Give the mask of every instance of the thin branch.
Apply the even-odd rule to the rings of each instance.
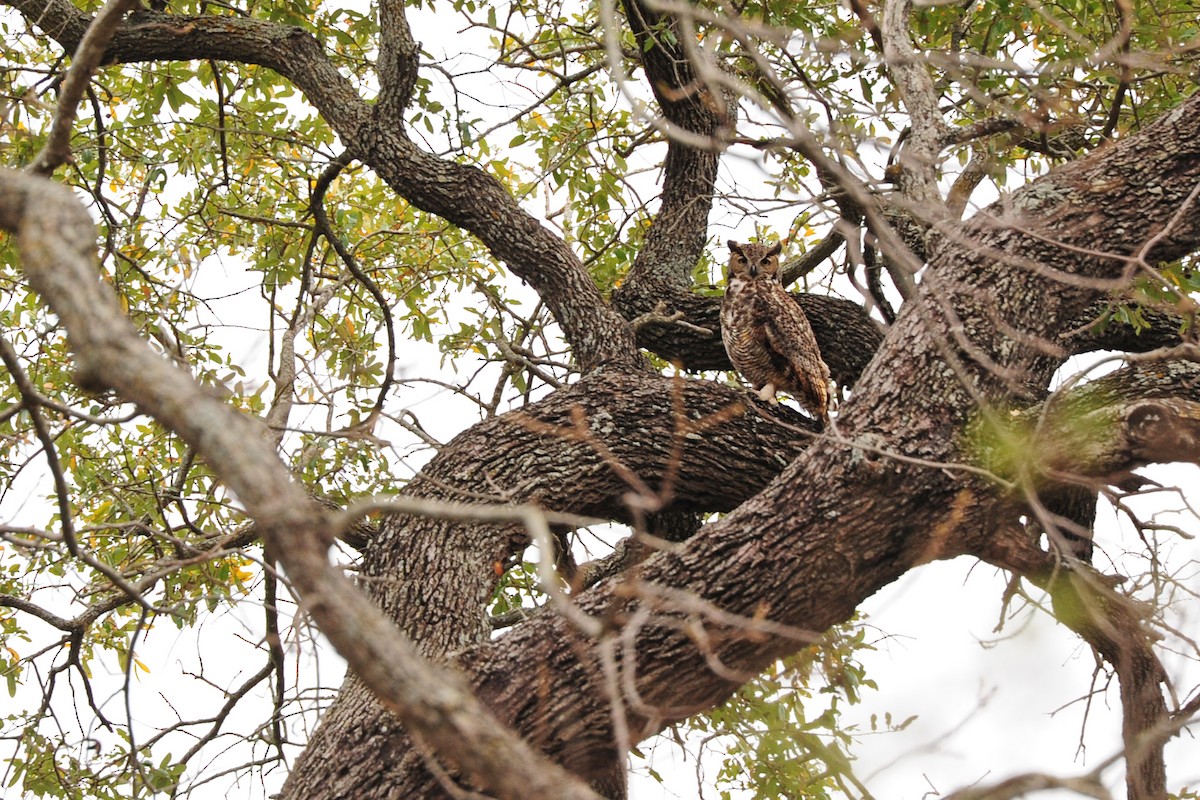
[[[781,266],[780,275],[781,284],[787,287],[811,272],[824,261],[834,254],[837,250],[846,240],[841,230],[835,228],[820,241],[798,257],[789,259]]]
[[[75,51],[72,67],[62,84],[58,107],[45,144],[28,168],[33,175],[48,175],[71,158],[70,140],[79,104],[95,71],[99,67],[107,46],[127,12],[137,6],[137,0],[109,0],[95,16]]]
[[[329,518],[295,481],[265,438],[263,425],[201,390],[190,376],[153,353],[139,338],[111,292],[97,277],[94,266],[95,231],[87,214],[65,187],[0,169],[0,227],[15,233],[24,267],[31,284],[51,306],[68,332],[82,385],[94,388],[112,387],[195,447],[259,523],[266,546],[279,559],[322,631],[351,664],[356,674],[405,725],[433,744],[440,755],[473,781],[504,798],[572,798],[596,800],[598,796],[563,768],[548,760],[503,724],[474,697],[460,674],[420,659],[411,641],[329,561],[327,551],[333,540]]]
[[[161,613],[171,612],[156,608],[146,600],[142,593],[114,568],[101,561],[80,545],[74,526],[74,516],[70,501],[70,490],[58,456],[54,439],[40,409],[37,393],[33,390],[31,382],[20,365],[15,352],[6,338],[0,336],[0,355],[25,403],[25,409],[33,423],[35,434],[42,446],[55,489],[63,541],[71,555],[106,577],[112,585],[143,608]]]
[[[1098,800],[1112,800],[1112,795],[1103,785],[1098,775],[1093,772],[1083,776],[1062,778],[1040,773],[1028,773],[1012,777],[992,785],[971,787],[959,790],[945,796],[943,800],[1010,800],[1038,791],[1061,789]]]
[[[384,323],[387,343],[387,361],[384,375],[374,405],[366,417],[354,427],[370,431],[382,411],[386,399],[395,381],[395,371],[397,359],[395,328],[390,305],[373,279],[361,268],[353,254],[333,229],[324,208],[325,193],[332,182],[351,161],[348,154],[344,153],[329,165],[315,183],[311,194],[310,209],[317,223],[317,230],[332,246],[347,269],[375,300]]]

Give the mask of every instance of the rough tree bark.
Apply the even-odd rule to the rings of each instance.
[[[622,748],[728,696],[741,680],[851,615],[862,600],[916,565],[969,553],[1054,585],[1055,559],[1016,532],[1027,499],[1012,476],[983,477],[968,429],[991,423],[995,411],[1042,402],[1050,376],[1072,350],[1098,346],[1098,339],[1067,336],[1105,304],[1105,290],[1143,265],[1194,251],[1200,239],[1194,192],[1200,181],[1200,96],[1133,137],[1056,170],[961,224],[943,219],[922,282],[886,336],[849,304],[807,297],[827,361],[854,394],[827,435],[814,436],[804,419],[757,405],[744,393],[709,382],[667,379],[648,373],[637,344],[696,368],[723,367],[712,301],[692,296],[686,275],[703,245],[717,154],[672,142],[661,213],[624,288],[609,306],[570,250],[479,170],[436,159],[407,139],[401,116],[411,92],[415,49],[399,0],[381,5],[380,102],[373,109],[329,63],[315,42],[300,30],[244,18],[190,18],[141,10],[117,31],[106,56],[112,62],[191,58],[230,59],[272,67],[300,87],[357,157],[414,204],[471,231],[548,301],[586,377],[528,409],[480,424],[457,437],[405,491],[412,497],[445,500],[487,497],[639,524],[645,513],[732,512],[636,568],[577,596],[578,608],[603,624],[600,636],[587,635],[561,614],[542,613],[492,642],[484,612],[497,572],[528,544],[528,531],[514,523],[469,523],[395,515],[362,554],[362,584],[428,659],[456,664],[496,716],[569,770],[614,797],[622,794]],[[389,711],[375,699],[385,678],[351,659],[352,673],[283,791],[288,798],[444,796],[445,789]],[[1154,743],[1170,733],[1154,658],[1139,647],[1139,625],[1083,566],[1073,566],[1074,587],[1056,597],[1075,626],[1116,665],[1133,713],[1126,715],[1130,797],[1163,797],[1166,773]],[[1131,375],[1138,397],[1168,396],[1184,410],[1136,405],[1105,418],[1115,443],[1091,474],[1104,479],[1154,458],[1152,443],[1186,427],[1197,402],[1195,368],[1175,364],[1153,392]],[[670,122],[716,141],[733,111],[723,89],[690,72],[687,53],[667,53],[656,40],[645,62]],[[64,0],[4,0],[69,49],[81,39],[89,18]],[[631,3],[625,5],[640,40],[673,23]],[[628,319],[661,313],[661,302],[712,336],[661,320],[634,329]],[[459,768],[470,758],[447,736],[427,744]]]
[[[917,300],[907,305],[838,420],[837,434],[816,440],[763,491],[680,546],[653,558],[634,576],[607,582],[578,598],[583,610],[612,624],[608,638],[591,642],[561,617],[547,615],[458,657],[479,692],[499,714],[576,773],[602,783],[611,775],[616,755],[610,702],[622,704],[634,741],[726,697],[738,684],[729,674],[748,675],[801,645],[803,637],[763,637],[732,626],[711,609],[753,620],[762,617],[814,633],[848,618],[862,600],[919,563],[969,552],[1032,575],[1051,570],[1052,558],[1013,539],[1014,520],[1026,507],[1021,497],[967,472],[941,468],[974,460],[963,432],[985,410],[1034,403],[1069,351],[1046,346],[1101,302],[1104,288],[1132,264],[1180,256],[1195,247],[1199,231],[1191,194],[1200,179],[1200,99],[1195,99],[1139,135],[1058,170],[960,225],[947,223]],[[351,682],[337,703],[352,713],[330,712],[308,755],[293,775],[288,796],[303,797],[332,772],[340,778],[332,796],[435,793],[437,789],[410,761],[383,786],[366,767],[380,750],[404,747],[380,732],[383,719]],[[1163,724],[1161,687],[1144,664],[1121,675],[1132,690],[1155,696],[1157,712],[1125,732],[1133,752],[1145,752],[1138,739]],[[1131,797],[1162,797],[1165,782],[1161,759],[1136,759],[1129,778]],[[607,692],[600,653],[613,646],[625,683],[618,699]],[[400,569],[401,547],[369,549],[368,568],[386,574]],[[408,532],[390,535],[418,536],[423,523],[393,521]],[[577,490],[591,485],[594,478],[581,469],[572,480]],[[651,476],[659,465],[635,460],[626,465]],[[450,555],[431,564],[429,577],[453,566]],[[1132,452],[1116,453],[1122,470],[1138,463]],[[506,440],[492,438],[475,456],[503,447]],[[588,424],[603,428],[609,418],[601,414]],[[638,408],[616,399],[628,415]],[[1168,385],[1195,388],[1191,380]]]

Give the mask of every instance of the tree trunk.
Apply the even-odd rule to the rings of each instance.
[[[655,514],[731,513],[643,563],[576,596],[577,608],[604,626],[600,636],[587,635],[560,613],[540,613],[493,642],[484,614],[498,571],[529,544],[529,532],[514,523],[467,523],[392,516],[363,554],[360,583],[428,658],[458,665],[495,715],[563,765],[613,797],[622,794],[623,748],[694,712],[714,706],[760,669],[852,615],[861,601],[918,564],[969,552],[1045,580],[1053,560],[1013,533],[1027,505],[1011,475],[985,476],[977,433],[1044,399],[1051,375],[1072,349],[1098,345],[1074,333],[1142,268],[1195,251],[1200,233],[1195,198],[1200,181],[1200,95],[1140,133],[1058,169],[960,224],[942,220],[933,232],[922,281],[879,347],[879,330],[843,303],[803,298],[831,367],[843,382],[858,382],[832,429],[817,437],[806,418],[758,405],[746,393],[713,383],[650,375],[633,341],[694,368],[724,367],[712,301],[690,296],[686,276],[700,251],[717,156],[671,145],[662,211],[625,286],[609,305],[568,246],[530,216],[486,173],[424,153],[406,136],[401,116],[416,74],[402,3],[382,0],[379,105],[365,103],[312,37],[295,28],[238,17],[193,17],[140,10],[115,35],[106,56],[112,62],[198,58],[234,59],[275,69],[299,86],[349,149],[413,204],[469,230],[548,302],[586,378],[527,409],[482,423],[456,438],[405,490],[412,497],[448,500],[490,498],[640,525]],[[369,689],[384,694],[387,671],[360,661],[284,787],[288,798],[446,796],[445,773],[429,764]],[[1133,617],[1080,568],[1081,586],[1054,589],[1064,618],[1116,665],[1122,682],[1131,798],[1164,797],[1162,676]],[[731,109],[714,87],[679,93],[702,80],[659,34],[671,23],[628,1],[626,8],[664,112],[678,129],[718,140]],[[222,479],[263,514],[280,516],[267,537],[286,544],[291,528],[304,529],[308,566],[326,567],[319,526],[279,492],[255,486],[254,476],[280,466],[266,458]],[[202,446],[219,439],[235,464],[241,451],[205,428],[185,394],[168,409],[142,373],[120,376],[130,394],[220,466]],[[89,19],[66,0],[3,0],[73,49]],[[706,338],[673,323],[628,324],[627,318],[658,313],[659,302],[710,332]],[[80,357],[81,376],[93,386],[115,385],[109,372],[135,363],[132,357],[107,365]],[[1114,428],[1154,427],[1171,415],[1143,406],[1107,422]],[[349,620],[335,590],[304,597],[330,620]],[[1130,468],[1147,460],[1135,437],[1098,474]],[[0,195],[0,227],[14,230],[25,222],[20,197]],[[48,266],[38,290],[51,297],[97,283],[87,274],[57,286]],[[87,308],[69,319],[55,306],[73,336],[89,327]],[[71,243],[77,255],[93,245],[86,232]],[[347,631],[325,629],[345,649]],[[452,756],[451,735],[437,745]]]
[[[470,598],[455,630],[438,631],[437,640],[447,651],[479,641],[454,657],[495,712],[568,768],[591,781],[604,782],[622,762],[613,726],[615,704],[635,742],[724,699],[746,678],[852,614],[861,601],[918,564],[965,553],[985,554],[1022,506],[961,465],[974,458],[963,432],[979,416],[1039,399],[1066,352],[1053,347],[1068,324],[1083,317],[1132,264],[1177,257],[1196,245],[1198,219],[1189,194],[1200,179],[1200,98],[1195,98],[1144,132],[1053,172],[959,225],[945,225],[917,299],[907,304],[829,435],[818,438],[772,482],[730,514],[625,576],[607,581],[578,597],[579,608],[605,622],[609,633],[595,642],[558,614],[542,614],[492,642],[482,642],[481,600],[492,582],[485,565],[521,539],[513,529],[444,529],[428,548],[414,546],[430,523],[396,519],[363,560],[366,575]],[[350,679],[289,781],[284,797],[440,796],[441,792],[404,739]],[[452,443],[438,461],[505,458],[517,471],[498,484],[479,471],[455,473],[454,489],[476,492],[533,485],[545,467],[562,465],[545,447],[570,446],[581,467],[558,475],[573,475],[568,498],[547,491],[547,506],[623,518],[615,493],[622,488],[580,433],[529,440],[517,422],[503,438],[475,428]],[[575,406],[591,431],[615,431],[655,395],[632,387],[587,381],[546,403],[560,416]],[[691,451],[681,453],[677,495],[705,508],[700,486],[742,486],[752,495],[763,478],[740,458],[749,450],[763,455],[758,464],[779,463],[766,444],[724,443],[706,431],[724,465],[689,474]],[[638,416],[614,441],[639,430],[635,453],[657,439],[658,463],[618,453],[645,482],[655,487],[667,467],[673,421],[669,412],[653,423]],[[407,627],[426,613],[428,597],[398,591],[384,594],[389,612]],[[1162,768],[1138,775],[1135,798],[1163,795]],[[698,396],[717,390],[709,384],[690,383]],[[770,620],[770,634],[756,628],[755,620]],[[461,582],[445,589],[447,569]],[[396,765],[381,778],[379,764]]]

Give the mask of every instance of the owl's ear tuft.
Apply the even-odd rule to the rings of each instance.
[[[777,242],[767,251],[766,256],[768,257],[778,255],[781,253],[782,247],[782,242]]]
[[[727,245],[731,252],[740,255],[744,255],[741,245],[737,242],[733,240],[728,240]]]

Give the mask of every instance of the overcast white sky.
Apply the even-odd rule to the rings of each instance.
[[[1083,703],[1095,666],[1090,650],[1043,613],[1026,614],[994,634],[1007,578],[988,566],[963,559],[921,567],[867,601],[864,609],[878,635],[877,651],[864,658],[868,677],[880,683],[880,691],[864,691],[862,704],[844,713],[866,729],[871,715],[890,712],[897,721],[916,714],[919,718],[903,733],[865,736],[857,750],[856,774],[880,797],[915,800],[980,780],[994,781],[1019,771],[1044,769],[1058,775],[1086,771],[1119,749],[1120,726],[1115,688]],[[152,669],[134,685],[135,712],[149,711],[160,720],[202,713],[219,694],[199,690],[210,681],[216,689],[230,687],[259,665],[253,646],[262,635],[261,613],[249,605],[201,626],[198,650],[193,635],[161,621],[138,650]],[[413,409],[431,432],[444,440],[474,420],[475,409],[444,390],[418,386],[399,388],[387,410]],[[661,748],[662,759],[653,765],[670,779],[665,787],[637,774],[632,778],[632,799],[699,798],[692,762],[671,764],[670,748]],[[786,230],[793,212],[750,219],[731,209],[718,207],[713,214],[714,241],[753,237],[755,222]],[[1098,565],[1105,570],[1107,556],[1133,570],[1145,567],[1128,561],[1122,552],[1137,549],[1131,530],[1118,524],[1111,510],[1103,508]],[[292,677],[306,685],[337,687],[342,666],[335,654],[308,650]],[[429,50],[461,42],[460,21],[413,11],[417,35]],[[1200,749],[1187,737],[1173,744],[1171,786],[1200,784]],[[1200,562],[1197,542],[1165,537],[1162,552],[1169,557],[1193,592],[1200,591],[1195,565]],[[399,356],[404,373],[428,375],[435,370],[441,355],[431,346],[402,342]],[[265,339],[234,332],[229,343],[241,362],[258,373],[266,359]],[[41,491],[21,486],[11,491],[0,510],[6,522],[17,524],[32,511],[44,523],[44,511],[20,504]],[[212,262],[201,271],[196,288],[202,295],[209,280],[227,294],[229,282],[243,279],[238,264]],[[1192,641],[1200,640],[1200,625],[1193,596],[1178,604],[1172,625]],[[1200,507],[1195,468],[1153,469],[1163,484],[1185,486],[1193,503]],[[1200,669],[1186,655],[1188,643],[1181,638],[1172,644],[1186,653],[1168,667],[1182,688],[1200,683]],[[753,161],[730,157],[723,168],[725,178],[752,185],[761,175]],[[221,781],[192,795],[196,798],[253,797],[262,790],[248,783],[230,789]],[[111,677],[105,708],[123,720],[119,673]],[[1115,769],[1104,775],[1106,784],[1119,788],[1122,774]],[[402,442],[407,435],[384,427],[379,435]],[[1159,497],[1162,510],[1179,507],[1179,501]],[[204,681],[189,676],[203,662]],[[20,480],[34,482],[39,475],[32,470]],[[446,369],[441,376],[449,381],[458,376]],[[237,725],[253,724],[249,713]]]

